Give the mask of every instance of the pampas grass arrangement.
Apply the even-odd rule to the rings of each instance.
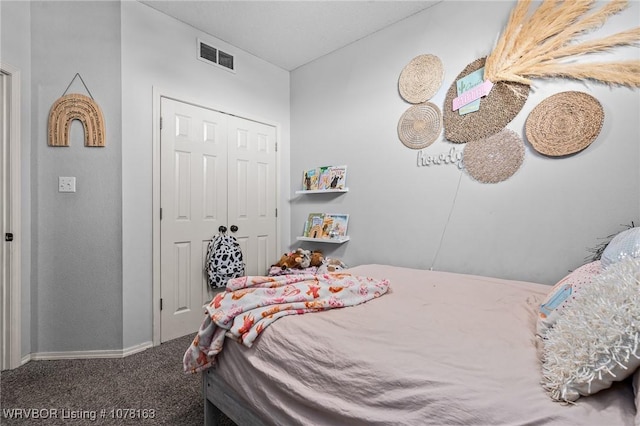
[[[501,81],[522,83],[531,86],[531,79],[555,77],[596,80],[607,84],[640,87],[640,61],[636,60],[590,63],[567,62],[591,53],[604,52],[616,47],[633,45],[640,43],[640,27],[635,28],[594,40],[577,41],[576,38],[603,25],[607,19],[625,9],[629,3],[625,0],[612,0],[596,11],[591,11],[594,0],[545,0],[531,13],[529,12],[531,0],[519,0],[510,15],[509,20],[494,49],[486,60],[484,77],[494,83]]]

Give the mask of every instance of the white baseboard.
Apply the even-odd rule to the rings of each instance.
[[[78,351],[50,352],[38,352],[29,354],[22,358],[22,365],[30,361],[41,360],[83,359],[112,358],[123,358],[145,350],[149,348],[153,347],[153,342],[150,341],[119,350],[100,350]]]

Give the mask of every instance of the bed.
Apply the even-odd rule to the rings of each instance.
[[[569,403],[554,402],[541,384],[540,340],[535,336],[540,305],[552,288],[543,284],[383,265],[363,265],[346,270],[351,275],[389,280],[389,290],[381,296],[355,306],[302,315],[285,316],[265,328],[250,348],[228,338],[213,365],[202,372],[206,423],[215,424],[220,410],[239,425],[543,425],[639,425],[633,381],[637,384],[640,373],[613,383],[611,387]]]

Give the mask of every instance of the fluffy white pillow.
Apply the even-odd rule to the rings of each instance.
[[[537,326],[537,333],[542,336],[547,330],[553,326],[564,310],[568,308],[576,297],[584,287],[589,285],[593,280],[601,271],[601,263],[599,260],[581,266],[566,276],[555,285],[541,304],[539,308]]]
[[[627,258],[611,265],[594,278],[592,284],[584,288],[553,326],[543,335],[542,364],[542,385],[549,393],[552,399],[560,401],[575,401],[581,396],[589,395],[611,386],[612,382],[623,380],[633,374],[640,365],[640,259]]]

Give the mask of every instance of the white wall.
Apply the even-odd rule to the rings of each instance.
[[[35,352],[47,352],[120,348],[122,343],[121,307],[120,222],[120,119],[119,4],[112,2],[3,2],[0,7],[2,32],[1,59],[18,68],[21,73],[21,170],[22,228],[16,237],[21,239],[22,320],[21,349],[23,357]],[[77,71],[81,74],[105,115],[107,134],[107,148],[84,148],[82,127],[76,122],[71,127],[71,145],[68,149],[47,147],[47,118],[52,103],[63,93]],[[57,176],[76,176],[78,193],[58,194]],[[68,91],[88,94],[77,78]]]
[[[120,7],[119,2],[56,1],[52,2],[30,2],[31,12],[32,155],[31,159],[32,197],[32,285],[31,306],[34,311],[32,331],[37,339],[32,352],[46,352],[118,349],[122,347],[122,271],[120,249],[122,245],[121,226],[121,162]],[[52,104],[63,95],[77,72],[84,81],[88,89],[77,78],[67,92],[91,95],[103,111],[106,130],[106,146],[102,148],[85,148],[83,128],[78,121],[72,122],[69,147],[50,147],[47,143],[48,116]],[[58,193],[58,176],[75,176],[77,193]]]
[[[289,73],[283,70],[137,2],[122,2],[122,14],[123,154],[122,159],[123,177],[123,306],[124,347],[151,340],[152,333],[152,191],[152,91],[154,87],[192,102],[250,118],[279,124],[279,141],[281,181],[280,190],[282,194],[289,194]],[[236,73],[231,73],[196,59],[196,41],[198,37],[235,55]],[[283,204],[279,210],[282,227],[282,241],[289,242],[289,205]]]
[[[445,72],[443,86],[431,101],[442,108],[446,92],[465,65],[489,53],[493,43],[504,25],[514,2],[445,2],[291,72],[292,189],[291,194],[292,235],[298,235],[309,212],[324,211],[350,214],[349,233],[352,240],[339,247],[316,245],[330,255],[340,257],[349,264],[380,263],[519,279],[552,284],[585,261],[587,249],[601,242],[600,238],[624,229],[621,225],[640,222],[640,128],[640,98],[638,90],[564,80],[538,80],[523,109],[507,127],[522,135],[527,114],[545,98],[560,91],[577,90],[593,94],[604,106],[605,122],[599,137],[589,148],[568,158],[550,159],[536,153],[527,141],[524,165],[510,180],[496,184],[480,184],[453,166],[417,167],[417,152],[401,144],[396,133],[398,119],[409,106],[397,93],[397,80],[404,66],[415,56],[428,53],[441,57]],[[347,163],[349,193],[338,196],[294,196],[304,169],[321,165]],[[629,9],[611,19],[598,35],[639,26],[640,3],[632,1]],[[441,138],[423,152],[429,155],[447,152],[455,145]],[[638,48],[618,49],[618,57],[639,59]],[[602,55],[606,61],[617,56]]]

